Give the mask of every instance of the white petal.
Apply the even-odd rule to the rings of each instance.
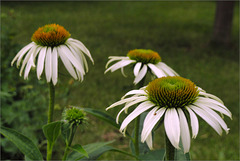
[[[192,105],[190,105],[189,108],[190,108],[203,119],[216,131],[219,135],[222,135],[222,130],[218,122],[216,122],[216,120],[207,112],[203,110],[202,109]]]
[[[35,67],[35,65],[33,59],[33,54],[31,54],[26,66],[24,75],[24,79],[27,79],[28,78],[28,74],[29,74],[31,68],[34,67]]]
[[[24,59],[22,63],[21,70],[20,68],[20,73],[19,73],[21,77],[22,75],[22,73],[27,63],[32,55],[35,51],[37,47],[36,45],[32,45],[34,46],[29,50]]]
[[[136,63],[136,64],[134,68],[134,76],[136,77],[138,74],[142,65],[142,64],[143,63],[140,62]]]
[[[151,102],[149,101],[145,101],[147,102],[144,102],[137,106],[135,110],[126,117],[122,123],[120,129],[121,132],[125,129],[130,122],[137,117],[142,113],[150,108],[154,106],[155,105]]]
[[[183,113],[182,109],[179,108],[177,109],[178,111],[180,123],[180,133],[183,146],[184,152],[185,153],[189,152],[190,146],[190,136],[189,129],[188,125],[187,120],[184,113]]]
[[[131,60],[127,57],[121,58],[123,57],[119,58],[114,58],[116,57],[110,58],[109,56],[110,60],[106,63],[105,68],[107,68],[110,63],[114,61],[123,60]],[[129,59],[126,59],[127,58]]]
[[[116,102],[107,108],[105,109],[108,110],[114,107],[125,103],[128,102],[135,100],[139,98],[139,96],[135,96],[137,97],[132,97],[120,100],[121,101]]]
[[[222,100],[216,96],[205,92],[200,91],[199,93],[200,95],[208,97],[213,99],[217,101],[222,104],[224,104]]]
[[[136,61],[133,60],[122,60],[120,61],[108,68],[105,72],[106,74],[110,69],[112,73],[113,72],[116,70],[126,66]]]
[[[150,68],[155,75],[159,78],[166,76],[166,74],[161,70],[154,65],[150,63],[148,63],[149,68]]]
[[[197,99],[193,104],[199,106],[204,105],[208,107],[221,113],[226,115],[227,116],[231,118],[232,116],[230,112],[219,106],[215,104],[206,102],[201,102],[200,100],[200,103]]]
[[[168,138],[169,138],[169,140],[173,146],[177,149],[179,149],[180,132],[180,127],[179,118],[177,112],[175,108],[170,108],[166,110],[164,121],[165,130]]]
[[[68,43],[75,46],[85,53],[90,59],[94,64],[94,61],[89,51],[85,46],[83,43],[78,40],[70,38],[69,38],[66,43]]]
[[[199,126],[198,120],[196,115],[195,114],[190,108],[186,106],[186,108],[188,111],[190,115],[191,124],[192,132],[192,138],[196,138],[197,134],[198,134]]]
[[[121,72],[124,77],[128,77],[127,76],[124,72],[124,68],[122,66],[121,71]]]
[[[64,54],[58,46],[57,49],[58,54],[60,57],[64,65],[72,77],[77,80],[78,78],[74,69],[71,63],[67,57],[66,58],[65,52]]]
[[[160,120],[164,113],[166,109],[167,108],[160,108],[160,109],[153,113],[153,110],[151,110],[151,114],[149,111],[149,113],[146,117],[144,121],[143,129],[141,135],[141,140],[142,142],[146,140],[149,135],[150,133],[151,135],[152,130],[159,120]]]
[[[45,64],[45,73],[47,81],[48,82],[52,81],[51,80],[52,74],[52,51],[51,47],[48,47],[46,55]]]
[[[222,108],[227,111],[228,115],[226,116],[232,116],[231,112],[226,108],[228,107],[226,107],[222,104],[215,100],[209,98],[199,97],[198,98],[196,102],[203,103],[203,104],[207,104],[211,105],[211,104],[220,106]]]
[[[143,65],[143,66],[139,73],[136,77],[134,81],[134,84],[136,84],[140,82],[146,74],[147,72],[147,65]]]
[[[57,49],[55,48],[53,48],[52,57],[52,81],[54,85],[56,85],[58,77],[58,58]]]
[[[226,124],[220,116],[214,111],[206,106],[203,105],[199,106],[198,104],[198,108],[199,107],[211,115],[221,126],[226,132],[227,134],[229,130],[229,129]]]
[[[38,58],[37,69],[37,76],[39,80],[42,73],[44,66],[45,56],[47,51],[47,47],[43,47],[40,51]]]
[[[145,97],[139,97],[139,98],[135,100],[130,102],[124,106],[125,107],[121,109],[116,118],[116,122],[118,125],[120,114],[125,110],[126,110],[131,106],[136,104],[140,102],[142,102],[148,99],[146,98],[148,97],[143,96]]]
[[[146,142],[150,150],[153,150],[152,137],[152,133],[150,133],[146,140]]]
[[[170,76],[179,76],[179,74],[177,73],[171,68],[164,63],[162,62],[160,62],[156,65],[161,69],[162,69]]]
[[[126,96],[135,94],[140,95],[147,95],[147,93],[143,90],[132,90],[128,92],[121,98],[125,98]]]
[[[34,46],[34,43],[29,43],[29,44],[20,50],[14,58],[11,63],[12,66],[13,64],[17,59],[18,57],[17,66],[19,66],[22,58],[27,52],[29,49],[30,51],[30,48]]]

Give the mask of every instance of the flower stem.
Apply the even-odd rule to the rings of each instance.
[[[137,118],[136,116],[135,123],[135,129],[134,138],[134,142],[135,154],[137,157],[138,159],[139,155],[139,130],[140,126],[139,128],[140,124],[140,114]],[[145,76],[139,83],[137,87],[138,87],[138,89],[142,87],[143,87],[145,79]]]
[[[175,154],[175,149],[169,140],[166,134],[165,135],[165,145],[166,143],[165,147],[166,145],[165,150],[166,148],[165,159],[166,161],[169,160],[174,160],[174,154],[175,156],[174,152]]]
[[[54,103],[55,95],[55,90],[54,86],[52,82],[50,82],[49,85],[49,102],[48,117],[48,123],[51,123],[53,120]],[[48,140],[47,143],[47,161],[51,160],[52,156],[52,152],[53,146]]]
[[[71,129],[70,135],[68,143],[66,143],[66,147],[64,153],[63,159],[61,160],[66,160],[68,154],[70,150],[69,146],[70,147],[71,146],[73,138],[77,128],[76,125],[74,128],[74,125]]]

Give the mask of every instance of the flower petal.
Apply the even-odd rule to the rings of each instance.
[[[128,92],[122,97],[122,99],[129,95],[137,94],[138,95],[147,95],[147,93],[143,90],[132,90]]]
[[[177,112],[175,108],[170,108],[166,110],[164,121],[165,130],[168,138],[169,138],[169,140],[173,146],[177,149],[179,149],[180,132],[180,127],[179,118]]]
[[[155,75],[159,78],[166,76],[166,75],[162,70],[158,68],[154,65],[150,63],[148,63],[149,68],[150,68]]]
[[[123,131],[131,121],[137,117],[142,113],[150,108],[154,106],[155,105],[151,102],[149,101],[145,101],[147,102],[144,102],[138,105],[135,110],[126,117],[122,123],[120,129],[121,132],[123,132]]]
[[[52,51],[51,47],[48,47],[45,60],[45,73],[47,81],[48,82],[50,82],[52,75]]]
[[[47,51],[47,47],[43,47],[40,51],[38,58],[37,69],[37,76],[39,80],[42,73],[44,66],[45,56]]]
[[[54,85],[56,85],[58,77],[58,58],[57,49],[55,48],[53,48],[52,57],[52,81]]]
[[[216,122],[216,120],[207,112],[203,110],[202,109],[192,105],[190,105],[189,108],[190,108],[204,120],[220,135],[222,135],[222,130],[218,122]]]
[[[136,64],[134,68],[134,76],[136,77],[138,74],[142,65],[142,64],[143,63],[140,62],[136,63]]]
[[[132,97],[124,99],[121,100],[116,102],[107,108],[105,109],[108,110],[116,106],[123,104],[127,102],[130,102],[134,100],[139,99],[139,96],[134,96],[136,97]]]
[[[188,111],[190,115],[191,124],[192,132],[192,138],[196,138],[197,134],[198,134],[199,126],[198,120],[196,115],[195,114],[190,108],[186,106],[186,108]]]
[[[146,140],[146,142],[150,150],[153,150],[152,137],[152,133],[150,133]]]
[[[183,146],[184,152],[185,153],[189,152],[190,146],[190,136],[189,129],[188,125],[187,120],[184,113],[183,112],[181,108],[177,108],[179,116],[180,124],[180,134]]]
[[[164,63],[163,62],[159,62],[159,63],[155,65],[159,67],[157,68],[163,69],[166,74],[170,76],[179,76],[179,74],[177,73],[171,68]]]
[[[143,65],[142,69],[140,71],[136,77],[135,76],[134,84],[136,84],[140,82],[146,74],[147,72],[147,65]]]
[[[126,66],[136,61],[133,60],[122,60],[118,62],[107,69],[104,73],[107,73],[110,69],[112,73],[113,72],[116,70]]]

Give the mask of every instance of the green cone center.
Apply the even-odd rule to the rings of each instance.
[[[141,62],[146,64],[149,63],[156,64],[161,61],[161,58],[157,52],[151,50],[141,49],[137,49],[129,51],[127,55],[130,59],[135,60],[138,62]]]
[[[178,76],[170,77],[171,76],[167,77],[164,77],[156,79],[149,83],[147,87],[146,86],[146,91],[148,94],[149,100],[161,107],[172,108],[182,108],[185,106],[192,104],[195,100],[199,93],[199,92],[196,86],[193,82],[188,79],[183,78]]]

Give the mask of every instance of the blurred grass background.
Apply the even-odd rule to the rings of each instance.
[[[200,130],[197,138],[192,140],[190,152],[193,160],[239,160],[239,154],[239,10],[238,3],[235,4],[232,33],[232,43],[227,47],[220,46],[214,47],[209,45],[213,30],[215,11],[216,6],[215,2],[145,2],[95,2],[2,2],[1,11],[1,62],[5,62],[5,68],[1,67],[2,74],[10,68],[10,61],[21,48],[31,42],[31,37],[35,30],[46,24],[55,23],[62,25],[71,33],[71,37],[82,41],[90,51],[95,61],[94,66],[89,63],[90,69],[83,82],[72,82],[72,79],[64,74],[59,77],[60,81],[56,87],[56,109],[55,120],[61,119],[61,112],[66,105],[73,105],[104,110],[108,106],[117,101],[128,91],[136,87],[132,86],[133,78],[131,68],[126,68],[127,78],[123,78],[120,71],[103,75],[108,56],[125,56],[129,50],[138,48],[149,49],[159,52],[164,62],[184,77],[190,79],[203,89],[221,98],[233,114],[233,121],[225,116],[225,121],[231,130],[228,135],[219,136],[207,123],[200,119]],[[101,141],[116,140],[113,146],[130,152],[128,145],[128,140],[121,135],[118,130],[92,116],[88,115],[89,123],[83,130],[79,130],[74,141],[83,145],[94,142]],[[1,91],[8,93],[14,92],[15,88],[3,88],[8,81],[23,82],[31,86],[31,92],[46,88],[39,96],[47,96],[47,87],[43,80],[38,83],[35,72],[31,72],[29,81],[25,81],[19,77],[17,68],[11,67],[12,72],[1,76]],[[40,125],[32,131],[42,134],[40,126],[45,124],[47,119],[47,113],[40,112],[33,117],[41,115],[38,120],[28,119],[28,123],[20,129],[24,134],[24,129],[36,124]],[[155,149],[164,147],[164,140],[163,126],[156,131],[154,145]],[[104,160],[128,160],[132,159],[121,154],[115,153],[106,153],[99,159]],[[60,159],[64,148],[62,141],[55,148],[56,152],[54,158]],[[34,95],[25,101],[24,106],[36,111],[32,104],[38,95]],[[12,115],[2,117],[2,124],[18,128],[17,123],[13,124],[8,120]],[[122,107],[117,107],[107,113],[115,116]],[[2,105],[2,116],[12,109]],[[43,99],[42,108],[47,112],[47,99]],[[18,159],[22,157],[18,151],[18,155],[11,155],[12,159]],[[16,118],[23,117],[24,109]],[[8,41],[2,38],[7,33]],[[10,155],[14,150],[10,150],[6,154]],[[13,96],[12,105],[16,102]],[[45,144],[38,139],[37,143]],[[8,144],[15,146],[10,143],[1,144],[2,146]],[[11,111],[13,116],[15,111]]]

